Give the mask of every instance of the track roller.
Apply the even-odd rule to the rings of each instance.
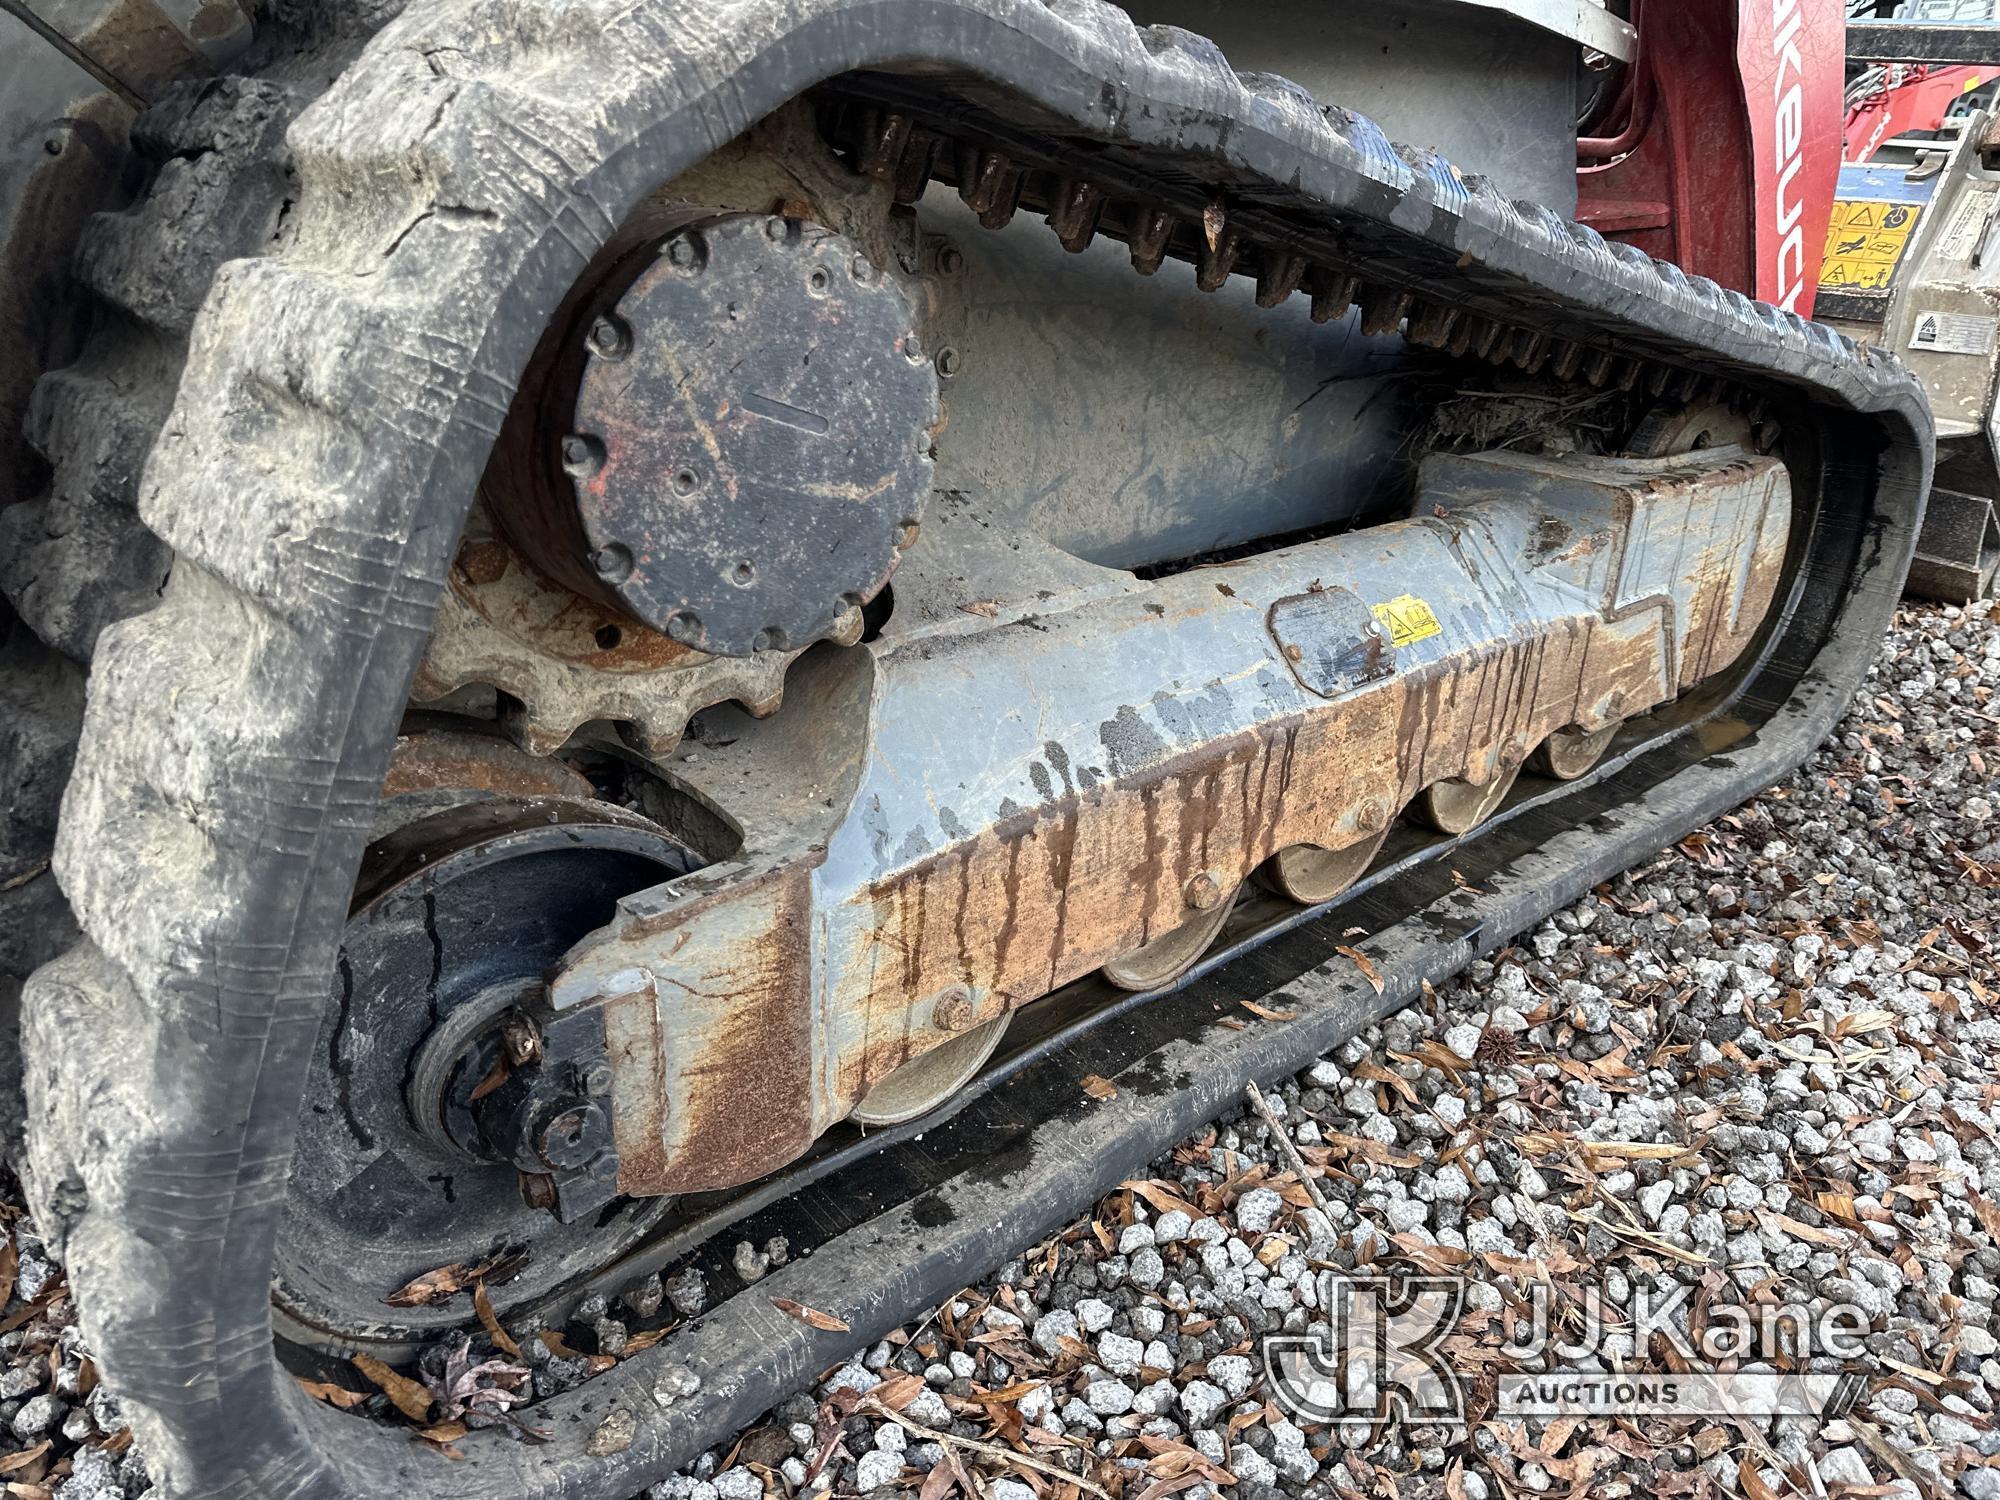
[[[1341,849],[1328,849],[1313,845],[1293,845],[1280,851],[1258,869],[1255,878],[1261,886],[1300,904],[1310,907],[1334,900],[1352,886],[1368,870],[1388,834],[1386,829]]]
[[[1440,781],[1423,790],[1412,803],[1412,813],[1422,823],[1448,835],[1462,835],[1477,827],[1495,812],[1511,790],[1519,774],[1519,766],[1501,770],[1492,780],[1482,785],[1461,779]]]
[[[975,1077],[1002,1040],[1011,1019],[1011,1012],[982,1024],[902,1065],[874,1086],[848,1116],[859,1125],[878,1128],[896,1125],[921,1117],[946,1102]]]
[[[1178,927],[1103,965],[1103,976],[1119,988],[1140,992],[1163,988],[1186,974],[1209,948],[1229,916],[1241,888],[1240,883],[1225,892],[1213,878],[1204,874],[1191,883],[1188,899],[1196,913]]]
[[[1561,781],[1575,780],[1588,773],[1601,759],[1615,737],[1620,726],[1614,723],[1594,731],[1586,730],[1579,726],[1570,726],[1551,735],[1531,755],[1527,766],[1537,774]]]

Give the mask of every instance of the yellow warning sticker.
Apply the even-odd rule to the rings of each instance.
[[[1403,595],[1385,603],[1372,605],[1372,614],[1390,633],[1391,646],[1401,648],[1440,634],[1443,627],[1426,601],[1413,595]]]
[[[1834,204],[1826,240],[1819,286],[1843,291],[1887,289],[1922,212],[1923,205],[1872,200],[1840,200]]]

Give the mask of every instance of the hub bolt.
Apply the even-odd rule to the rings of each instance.
[[[1185,890],[1185,897],[1188,905],[1195,910],[1204,912],[1214,909],[1222,898],[1222,885],[1212,872],[1205,871],[1190,879]]]
[[[614,318],[607,316],[598,318],[592,325],[588,339],[591,349],[599,356],[610,359],[622,358],[630,350],[629,332]]]
[[[582,434],[570,434],[562,440],[560,452],[563,466],[573,477],[586,478],[595,474],[603,465],[605,455],[602,443],[596,438]]]
[[[933,1008],[933,1023],[937,1030],[954,1033],[964,1031],[972,1024],[975,1012],[974,1001],[970,990],[965,985],[953,985],[944,990],[939,996]]]
[[[592,552],[590,562],[600,576],[614,583],[623,582],[633,571],[633,560],[630,550],[620,543],[611,543]]]
[[[584,1091],[591,1096],[604,1096],[611,1092],[614,1080],[613,1071],[608,1061],[599,1060],[593,1063],[584,1071],[582,1080]]]

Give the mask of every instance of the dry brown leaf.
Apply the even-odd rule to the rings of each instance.
[[[1328,1131],[1322,1138],[1330,1145],[1339,1147],[1347,1153],[1379,1164],[1405,1169],[1414,1169],[1424,1165],[1420,1158],[1369,1138]]]
[[[1577,1142],[1587,1154],[1631,1160],[1666,1160],[1686,1154],[1690,1147],[1672,1143],[1626,1142],[1589,1140]]]
[[[954,1467],[948,1460],[949,1454],[947,1449],[947,1460],[934,1465],[927,1475],[919,1491],[918,1500],[940,1500],[951,1491],[956,1482]]]
[[[1943,1386],[1951,1378],[1883,1355],[1880,1362],[1885,1366],[1909,1377],[1934,1386]]]
[[[1352,960],[1378,995],[1385,991],[1385,983],[1379,971],[1370,959],[1358,950],[1348,945],[1336,945],[1334,951]]]
[[[1092,1098],[1102,1101],[1108,1100],[1116,1096],[1118,1092],[1117,1086],[1109,1080],[1099,1075],[1091,1074],[1085,1076],[1081,1081],[1082,1090]]]
[[[1158,1214],[1177,1210],[1187,1213],[1191,1219],[1203,1218],[1202,1211],[1179,1194],[1173,1184],[1155,1180],[1135,1180],[1119,1183],[1119,1188],[1140,1195]]]
[[[36,1299],[20,1308],[0,1322],[0,1334],[11,1333],[33,1321],[65,1294],[67,1284],[59,1278],[43,1291]]]
[[[351,1362],[362,1375],[388,1395],[392,1403],[411,1421],[422,1426],[428,1422],[433,1400],[427,1388],[419,1382],[402,1375],[378,1359],[365,1354],[358,1354],[351,1357]]]
[[[801,1322],[821,1331],[846,1333],[852,1331],[849,1324],[832,1315],[789,1299],[781,1298],[770,1298],[771,1304],[783,1312]]]
[[[1011,1405],[1034,1391],[1043,1387],[1048,1382],[1041,1380],[1025,1380],[997,1389],[983,1392],[975,1390],[971,1399],[982,1405]]]
[[[1833,1248],[1844,1248],[1851,1242],[1848,1236],[1806,1224],[1781,1213],[1767,1211],[1763,1217],[1794,1238]]]
[[[1357,1079],[1381,1083],[1397,1092],[1405,1101],[1414,1107],[1419,1103],[1419,1097],[1413,1083],[1399,1074],[1376,1063],[1372,1059],[1364,1058],[1350,1070]]]
[[[901,1412],[926,1385],[923,1377],[905,1372],[898,1372],[884,1378],[869,1394],[879,1403],[892,1411]]]
[[[462,1462],[466,1454],[454,1444],[456,1439],[465,1435],[468,1430],[463,1423],[452,1421],[421,1430],[415,1436],[429,1444],[436,1453],[453,1462]]]
[[[639,1332],[630,1336],[627,1341],[625,1357],[629,1358],[654,1346],[672,1330],[668,1328],[659,1328]]]
[[[470,1102],[477,1102],[495,1091],[505,1083],[511,1075],[511,1062],[504,1052],[498,1056],[489,1072],[474,1089],[469,1097]]]
[[[1242,1000],[1238,1002],[1241,1007],[1262,1019],[1279,1022],[1289,1022],[1297,1019],[1296,1012],[1277,1011],[1248,1000]]]
[[[302,1377],[295,1377],[300,1387],[310,1396],[341,1409],[349,1409],[369,1399],[366,1392],[352,1390],[334,1383],[309,1380]]]
[[[1970,1194],[1975,1214],[1990,1235],[2000,1238],[2000,1209],[1991,1201],[1980,1195]]]
[[[1739,1464],[1738,1477],[1744,1495],[1750,1500],[1780,1500],[1779,1493],[1763,1479],[1750,1456],[1746,1454]]]
[[[511,1357],[518,1358],[520,1354],[518,1343],[507,1333],[500,1323],[495,1312],[485,1282],[481,1281],[474,1286],[474,1306],[480,1321],[495,1346]]]
[[[491,1275],[503,1265],[506,1257],[494,1256],[472,1264],[456,1263],[436,1268],[413,1279],[383,1299],[385,1305],[404,1308],[436,1305],[445,1301]]]
[[[31,1465],[48,1452],[52,1446],[52,1440],[46,1439],[32,1447],[0,1458],[0,1474],[14,1473]]]
[[[993,618],[997,615],[998,607],[997,601],[991,600],[976,600],[960,606],[962,612],[986,618]]]

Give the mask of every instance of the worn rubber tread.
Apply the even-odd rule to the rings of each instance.
[[[1225,166],[1264,202],[1391,223],[1430,257],[1417,285],[1468,290],[1560,326],[1798,390],[1825,405],[1873,415],[1883,546],[1906,549],[1920,509],[1929,430],[1920,392],[1900,366],[1796,319],[1762,310],[1747,325],[1737,301],[1421,157],[1410,161],[1360,116],[1308,109],[1291,90],[1243,85],[1212,45],[1081,0],[1049,8],[1022,0],[749,0],[720,12],[644,0],[421,0],[390,25],[290,132],[299,193],[292,234],[268,260],[226,267],[196,322],[174,416],[148,467],[143,514],[181,555],[158,609],[106,628],[56,859],[90,941],[34,978],[28,994],[37,1212],[67,1250],[93,1347],[171,1492],[213,1495],[583,1494],[635,1489],[676,1455],[655,1424],[626,1453],[592,1465],[572,1412],[549,1451],[487,1444],[463,1467],[428,1462],[407,1443],[306,1404],[272,1359],[268,1271],[295,1111],[353,873],[428,619],[495,423],[547,314],[611,226],[647,191],[826,74],[932,53],[966,74],[1003,74],[1090,133]],[[593,1385],[592,1400],[643,1396],[643,1359]]]
[[[266,81],[228,77],[172,84],[133,127],[133,148],[154,167],[151,189],[127,210],[93,216],[75,249],[74,276],[100,305],[96,334],[82,361],[39,382],[31,407],[28,437],[53,470],[47,494],[0,511],[0,590],[43,641],[87,664],[102,626],[152,604],[172,562],[169,549],[139,521],[135,501],[140,466],[173,402],[184,339],[220,264],[266,244],[276,227],[289,191],[281,138],[298,102],[293,92]]]

